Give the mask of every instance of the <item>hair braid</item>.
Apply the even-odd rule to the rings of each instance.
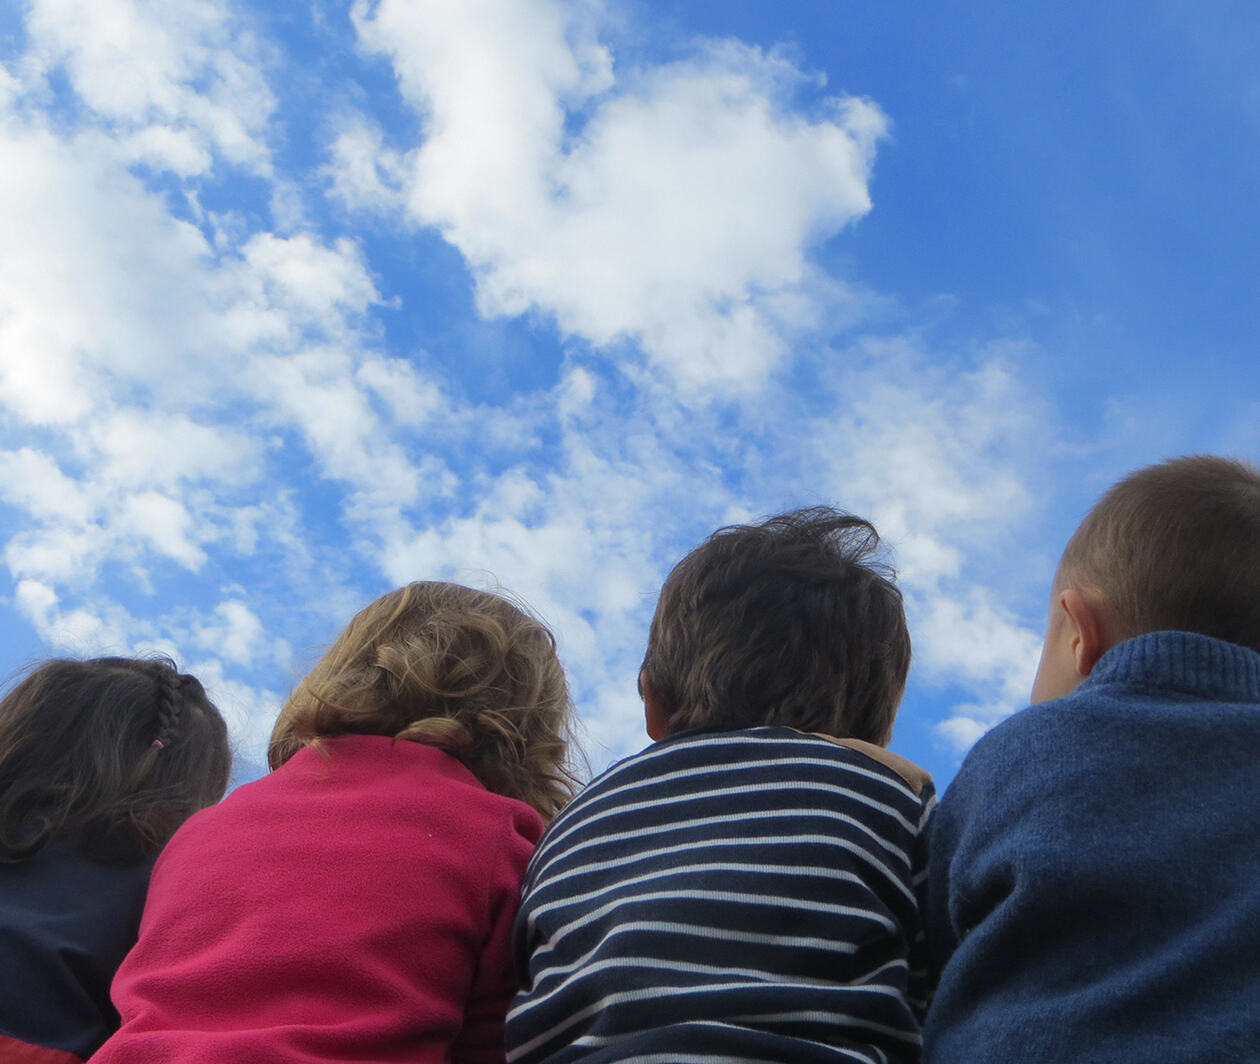
[[[152,744],[153,748],[160,750],[172,741],[178,727],[182,704],[180,689],[182,684],[182,677],[172,669],[163,669],[158,678],[157,709],[157,732]]]

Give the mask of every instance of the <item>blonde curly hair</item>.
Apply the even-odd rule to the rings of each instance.
[[[548,821],[571,799],[577,781],[568,761],[573,709],[552,634],[544,624],[501,596],[450,583],[418,581],[388,593],[360,611],[283,705],[271,737],[268,758],[275,770],[302,747],[345,734],[377,734],[437,747],[460,759],[489,790],[526,802]]]

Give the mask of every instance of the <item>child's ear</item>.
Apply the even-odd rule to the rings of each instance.
[[[1070,626],[1069,639],[1078,675],[1083,678],[1089,676],[1098,660],[1115,642],[1110,637],[1107,608],[1100,596],[1091,590],[1069,587],[1060,591],[1060,604],[1066,614]]]
[[[663,701],[648,676],[645,670],[641,670],[638,680],[639,693],[643,699],[646,729],[649,736],[653,741],[659,741],[667,735],[669,730],[668,718]]]

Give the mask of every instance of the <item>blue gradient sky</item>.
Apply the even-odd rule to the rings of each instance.
[[[1259,458],[1260,25],[1243,2],[1042,5],[709,0],[435,0],[269,5],[207,0],[38,0],[0,6],[0,665],[12,671],[48,653],[169,651],[204,679],[230,716],[244,759],[257,763],[278,702],[355,609],[400,581],[435,577],[513,589],[555,626],[596,766],[643,742],[634,681],[657,588],[671,564],[715,526],[825,501],[871,517],[886,536],[905,588],[917,656],[893,747],[948,780],[970,741],[1027,697],[1052,570],[1068,534],[1100,490],[1128,470],[1175,454],[1209,451]]]

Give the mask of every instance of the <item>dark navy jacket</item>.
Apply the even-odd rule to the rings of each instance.
[[[943,971],[925,1030],[924,1064],[1090,1064],[1176,1064],[1260,1061],[1260,654],[1232,644],[1183,632],[1157,632],[1126,641],[1105,654],[1084,684],[1068,697],[1031,707],[998,726],[975,746],[940,805],[929,843],[931,878],[926,918],[929,938]]]
[[[4,1038],[66,1052],[85,1060],[119,1024],[109,998],[109,986],[115,971],[136,939],[152,864],[117,866],[93,862],[68,845],[51,844],[24,862],[0,864],[0,971],[4,988],[0,994],[0,1060]]]

